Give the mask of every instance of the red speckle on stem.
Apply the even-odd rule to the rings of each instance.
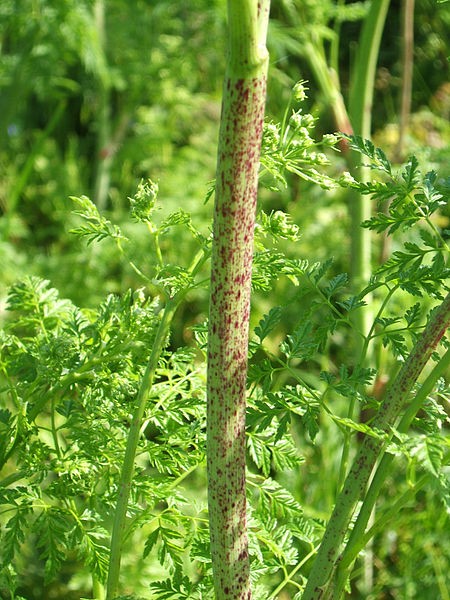
[[[245,483],[245,420],[248,336],[250,308],[251,277],[260,145],[264,113],[265,77],[247,80],[241,79],[227,81],[224,87],[225,93],[216,184],[213,237],[210,318],[210,333],[208,355],[208,449],[209,508],[212,538],[213,570],[223,592],[233,598],[250,598],[249,585],[249,569],[246,528]]]

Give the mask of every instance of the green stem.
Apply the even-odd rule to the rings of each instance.
[[[382,33],[389,5],[389,0],[372,0],[369,11],[364,21],[359,44],[359,50],[353,75],[349,99],[349,115],[354,134],[370,140],[371,134],[371,120],[375,75]],[[361,223],[369,219],[371,215],[371,206],[367,196],[360,194],[354,193],[350,195],[351,243],[351,269],[353,290],[360,290],[370,278],[371,270],[371,231],[361,227]],[[355,313],[355,328],[365,336],[369,330],[372,320],[370,308],[371,303],[369,297],[367,306]],[[355,156],[351,154],[348,158],[350,170],[355,178],[362,181],[368,179],[368,174],[362,165],[360,154]]]
[[[246,600],[251,598],[246,515],[245,463],[246,449],[245,427],[248,339],[252,261],[260,148],[265,106],[268,55],[265,45],[270,0],[228,0],[228,59],[224,85],[218,155],[213,233],[208,351],[207,396],[207,458],[209,519],[214,585],[217,600]]]
[[[407,131],[411,107],[414,57],[414,0],[402,0],[402,27],[403,31],[402,42],[402,80],[401,101],[399,131],[399,137],[396,152],[398,160],[402,161],[405,150],[405,139]]]
[[[95,28],[98,36],[99,68],[97,75],[98,79],[97,99],[98,103],[98,117],[96,125],[97,129],[97,156],[93,197],[97,206],[103,210],[106,206],[111,185],[111,173],[115,158],[122,141],[127,132],[130,122],[130,113],[125,109],[115,122],[115,126],[113,130],[112,117],[112,90],[110,70],[107,60],[107,44],[105,20],[105,0],[95,0],[94,11]]]
[[[366,356],[368,355],[370,342],[375,336],[375,328],[377,324],[377,320],[382,314],[393,294],[397,288],[395,287],[388,291],[384,299],[372,324],[367,331],[361,349],[359,363],[360,365],[364,365]],[[352,436],[350,431],[345,431],[339,472],[338,486],[338,490],[340,490],[344,482],[348,467],[351,445]],[[349,407],[347,413],[347,418],[354,419],[354,412],[356,399],[352,398],[349,403]],[[359,310],[366,310],[365,306]]]
[[[16,483],[16,482],[22,480],[20,479],[25,479],[26,475],[25,472],[21,471],[17,471],[17,472],[9,474],[9,475],[0,480],[0,488],[3,487],[5,488]]]
[[[99,76],[97,97],[99,105],[98,109],[97,132],[97,159],[94,189],[94,197],[96,205],[101,209],[105,208],[110,185],[111,168],[113,159],[113,154],[109,149],[111,134],[110,82],[106,72],[105,39],[106,35],[105,30],[105,7],[104,0],[96,0],[94,6],[94,16],[96,28],[98,34],[99,50],[102,55],[104,69],[97,75]]]
[[[305,58],[307,59],[322,93],[333,114],[334,120],[337,128],[341,133],[352,134],[353,130],[340,88],[337,72],[328,66],[326,59],[320,48],[312,42],[306,41],[303,46],[304,54]]]
[[[122,544],[126,526],[126,515],[134,468],[135,457],[140,434],[140,427],[147,402],[152,386],[155,373],[162,350],[166,341],[172,319],[178,305],[178,298],[176,297],[167,303],[160,323],[146,370],[143,377],[130,427],[122,469],[117,502],[113,524],[107,586],[107,600],[113,600],[118,591]]]
[[[333,573],[336,568],[341,547],[358,500],[362,498],[370,476],[379,456],[385,450],[379,440],[366,436],[356,456],[341,493],[338,498],[305,589],[303,600],[334,598],[332,588]],[[438,308],[434,310],[423,332],[388,391],[384,401],[373,423],[373,428],[387,431],[393,426],[408,397],[412,388],[450,324],[450,293]]]
[[[295,575],[305,563],[309,561],[309,559],[313,557],[317,551],[318,547],[314,547],[292,570],[291,572],[287,574],[283,580],[270,595],[267,600],[272,600],[278,597],[278,595],[293,579]]]
[[[389,0],[372,0],[369,11],[364,21],[359,44],[359,50],[351,86],[348,112],[353,132],[367,139],[371,138],[371,117],[375,76],[377,62],[383,29],[389,5]],[[368,198],[361,194],[351,193],[349,198],[351,274],[352,287],[355,293],[362,288],[370,278],[372,266],[371,245],[371,232],[360,225],[371,217],[371,206]],[[368,341],[373,321],[371,312],[372,298],[368,296],[366,305],[354,313],[354,329]],[[361,157],[347,153],[349,168],[355,178],[363,181],[368,178],[367,169],[362,166]],[[350,448],[350,436],[346,435],[344,440],[339,483],[343,480],[346,472]],[[361,344],[360,339],[356,339],[355,355],[367,350],[366,344]],[[350,419],[355,419],[355,402],[351,401],[347,416]],[[368,355],[368,365],[373,364],[372,356]]]
[[[408,504],[413,501],[419,491],[425,487],[427,483],[429,483],[431,477],[431,473],[425,473],[416,481],[412,487],[408,488],[405,492],[401,494],[393,504],[389,505],[388,509],[383,511],[376,521],[367,532],[363,534],[362,541],[363,546],[367,543],[378,533],[386,530],[386,525],[396,518],[401,510]]]
[[[390,0],[372,0],[369,11],[364,21],[358,48],[359,49],[349,97],[349,113],[354,133],[368,139],[371,135],[371,120],[374,84],[378,57],[382,34]]]
[[[347,570],[369,539],[364,533],[372,511],[381,489],[391,469],[394,455],[385,453],[381,460],[365,497],[353,529],[340,560],[338,572],[338,586],[344,588]],[[432,392],[438,379],[448,372],[450,365],[450,348],[434,367],[407,408],[396,429],[401,433],[407,432],[415,416],[423,405],[428,395]]]
[[[107,585],[107,600],[113,600],[118,594],[122,546],[126,531],[127,520],[126,516],[134,471],[134,466],[137,448],[140,436],[142,422],[149,395],[151,391],[156,370],[163,349],[166,342],[173,317],[187,290],[183,290],[168,300],[158,327],[149,360],[143,376],[130,425],[120,479],[117,501],[113,523]],[[208,256],[202,249],[194,259],[190,269],[191,274],[196,274]]]

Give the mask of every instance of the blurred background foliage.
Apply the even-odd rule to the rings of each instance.
[[[160,184],[161,218],[180,208],[192,214],[194,225],[205,233],[210,228],[211,202],[204,202],[214,173],[223,75],[226,2],[217,0],[192,0],[186,3],[157,0],[1,0],[0,7],[0,310],[9,284],[25,274],[41,275],[80,307],[93,307],[109,293],[140,287],[142,283],[109,243],[85,246],[69,232],[78,222],[70,196],[88,195],[111,220],[118,223],[132,240],[134,261],[151,274],[152,259],[145,230],[129,219],[129,200],[140,180],[150,178]],[[269,38],[270,62],[267,115],[280,122],[296,81],[308,80],[309,93],[304,108],[317,118],[317,135],[337,130],[327,100],[321,92],[306,52],[307,42],[328,58],[339,77],[346,100],[361,24],[369,3],[326,0],[273,0]],[[424,169],[446,170],[450,160],[450,90],[449,55],[450,13],[448,3],[431,0],[417,0],[415,10],[413,89],[406,152],[417,154]],[[299,243],[286,245],[288,254],[313,261],[335,256],[335,272],[349,271],[349,246],[345,197],[291,177],[287,188],[278,192],[261,190],[263,209],[288,211],[303,233]],[[436,587],[428,597],[409,566],[427,560],[439,583],[448,576],[450,543],[444,532],[448,520],[435,530],[433,520],[408,514],[400,531],[385,530],[378,538],[377,586],[371,598],[436,598]],[[379,56],[373,112],[374,140],[394,159],[398,137],[402,70],[401,1],[392,0]],[[340,440],[334,437],[326,445],[324,431],[315,449],[305,449],[308,487],[300,479],[292,484],[313,516],[325,517],[334,496],[334,483],[320,477],[321,464],[336,462]],[[190,324],[202,322],[207,314],[206,294],[201,291],[191,295],[175,319],[173,345],[190,343]],[[30,583],[20,591],[28,598],[80,598],[59,582],[43,591],[37,558],[30,556]],[[192,254],[192,237],[174,227],[162,242],[167,256],[177,265]],[[288,297],[299,293],[283,279],[270,292],[255,296],[255,323],[270,306],[289,303]],[[330,352],[336,362],[345,354],[345,340],[335,337]],[[331,172],[336,175],[347,168],[341,155],[333,153]],[[137,564],[124,566],[134,579],[139,569]],[[434,502],[424,495],[422,508],[432,510]],[[443,213],[441,227],[448,227],[448,214]],[[396,486],[408,486],[400,474]],[[74,585],[72,572],[66,578]]]
[[[70,196],[84,193],[120,221],[128,210],[128,201],[141,177],[158,181],[165,215],[179,207],[192,213],[197,225],[207,229],[212,207],[203,204],[209,181],[214,177],[216,146],[224,57],[225,2],[196,0],[188,5],[161,0],[79,0],[4,0],[0,7],[1,38],[0,91],[0,223],[1,291],[22,271],[44,274],[66,295],[85,306],[97,301],[108,291],[134,286],[133,275],[125,270],[107,249],[82,249],[67,232],[72,225]],[[267,113],[276,120],[281,120],[293,84],[300,79],[309,80],[309,109],[317,118],[319,134],[336,130],[326,100],[319,91],[304,50],[309,39],[328,54],[335,53],[329,62],[338,69],[345,99],[365,4],[291,0],[274,0],[269,41],[271,60]],[[416,5],[415,53],[412,112],[408,151],[419,151],[433,167],[448,162],[450,91],[447,39],[450,28],[448,5],[425,0]],[[287,191],[263,196],[263,207],[288,209],[305,232],[301,252],[308,255],[310,243],[317,252],[317,237],[321,241],[318,259],[345,248],[333,223],[346,218],[342,200],[293,179]],[[391,5],[379,61],[373,113],[375,140],[386,149],[396,145],[401,72],[400,2]],[[135,242],[145,260],[145,240]],[[338,157],[334,156],[335,169],[343,168]],[[178,253],[184,242],[180,238],[176,243]]]

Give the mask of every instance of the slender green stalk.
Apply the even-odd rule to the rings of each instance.
[[[113,157],[113,153],[109,151],[111,133],[110,83],[105,71],[99,73],[98,101],[99,105],[97,127],[97,140],[98,150],[94,189],[94,197],[96,205],[101,209],[105,208],[110,185],[110,176]],[[103,56],[106,66],[106,59],[104,51],[106,38],[105,27],[105,5],[104,0],[96,0],[94,7],[94,14],[96,29],[98,33],[100,50]]]
[[[383,512],[376,521],[363,535],[361,539],[361,549],[378,533],[386,530],[386,525],[397,518],[399,513],[405,506],[413,501],[419,492],[429,483],[432,476],[430,472],[425,473],[415,481],[413,486],[409,487],[399,496],[397,498],[387,509],[383,506]],[[346,582],[347,577],[346,577],[342,588],[342,590]]]
[[[112,121],[111,96],[112,92],[111,81],[106,52],[107,43],[105,21],[105,0],[96,0],[94,6],[94,15],[96,30],[98,35],[99,69],[97,74],[98,80],[97,97],[98,101],[97,138],[97,156],[93,197],[96,204],[100,209],[104,209],[107,203],[111,182],[111,173],[115,157],[122,140],[126,133],[130,122],[130,115],[126,110],[121,114],[113,130]]]
[[[338,571],[338,589],[343,589],[347,575],[347,570],[368,541],[365,531],[370,515],[383,485],[390,472],[391,466],[395,455],[385,453],[378,466],[362,505],[353,529],[340,560]],[[424,402],[435,386],[438,379],[446,373],[450,367],[450,350],[447,351],[435,366],[422,385],[420,389],[407,408],[396,429],[401,433],[407,432],[413,419],[422,406]]]
[[[119,486],[117,502],[113,523],[107,585],[107,600],[113,600],[118,594],[121,557],[123,541],[125,537],[127,521],[126,516],[134,469],[135,458],[140,435],[142,422],[149,395],[151,391],[156,370],[160,356],[166,342],[172,320],[177,309],[187,290],[182,290],[167,301],[153,344],[152,351],[139,390],[129,430]],[[197,273],[207,256],[203,249],[196,256],[190,269],[191,274]]]
[[[312,42],[308,41],[304,43],[304,53],[314,74],[314,76],[333,114],[335,124],[339,131],[351,135],[353,131],[341,91],[337,73],[334,69],[329,67],[323,52]]]
[[[358,53],[350,91],[349,104],[349,114],[355,134],[369,139],[371,135],[371,119],[374,84],[378,57],[382,34],[390,0],[372,0],[368,14],[365,18],[358,48]]]
[[[344,133],[353,133],[371,139],[371,110],[377,61],[383,28],[390,0],[372,0],[370,7],[363,24],[357,56],[352,74],[350,95],[347,110],[341,94],[338,74],[335,68],[330,67],[319,35],[312,35],[302,42],[302,53],[308,62],[320,89],[333,113],[337,128]],[[371,273],[371,231],[361,228],[361,223],[370,218],[370,202],[366,196],[354,193],[350,195],[349,204],[351,227],[351,265],[352,283],[355,293],[367,284]],[[370,299],[366,298],[368,307],[355,311],[354,328],[366,336],[372,321],[370,313]],[[350,170],[356,179],[361,180],[367,177],[358,155],[346,153]],[[331,65],[336,67],[336,42],[332,42]],[[311,25],[300,18],[301,34],[310,30]]]
[[[150,357],[139,391],[134,412],[129,431],[119,487],[117,503],[114,518],[111,540],[110,557],[107,586],[107,600],[113,600],[118,594],[120,568],[122,545],[126,527],[126,516],[134,468],[134,463],[139,439],[142,420],[152,386],[155,373],[162,350],[166,341],[172,319],[178,305],[178,298],[175,297],[167,303],[159,326]]]
[[[349,115],[354,134],[359,135],[366,139],[370,139],[371,135],[373,94],[377,62],[382,34],[390,0],[373,0],[368,13],[364,21],[359,44],[359,49],[352,79],[349,100]],[[370,230],[362,228],[361,223],[369,219],[371,215],[371,205],[367,196],[355,193],[350,196],[352,282],[355,290],[361,289],[371,277],[371,234]],[[370,312],[370,299],[366,299],[368,305],[355,313],[355,327],[365,335],[368,331],[372,320]],[[349,157],[350,169],[358,180],[367,179],[368,175],[362,164],[360,155]]]
[[[216,600],[242,600],[251,598],[246,517],[245,462],[246,449],[245,436],[246,386],[251,280],[259,159],[265,104],[268,55],[265,44],[269,12],[269,0],[228,0],[228,56],[223,95],[216,182],[213,235],[208,349],[207,401],[207,450],[208,498],[212,560]]]
[[[303,596],[303,600],[334,599],[338,597],[334,595],[334,571],[338,566],[341,547],[358,500],[362,499],[370,476],[378,458],[385,448],[379,439],[367,436],[362,443],[340,494],[329,522]],[[387,393],[384,401],[373,423],[374,429],[386,431],[393,426],[411,391],[421,372],[450,324],[450,293],[431,316],[429,321],[422,334]]]
[[[403,156],[405,151],[405,139],[407,131],[411,107],[414,57],[414,0],[402,0],[402,27],[403,31],[402,42],[402,79],[401,102],[399,129],[399,137],[396,152],[398,160],[403,160]]]
[[[364,21],[359,44],[359,50],[352,78],[348,113],[354,134],[370,139],[372,122],[371,115],[376,68],[382,34],[390,0],[372,0],[369,11]],[[371,231],[362,227],[362,223],[371,217],[371,205],[368,197],[358,193],[351,192],[349,197],[351,274],[352,287],[355,293],[364,287],[370,278],[372,268]],[[373,322],[372,309],[372,299],[370,295],[365,297],[366,305],[355,312],[353,318],[354,328],[367,338]],[[355,178],[364,182],[368,177],[368,171],[363,167],[361,156],[347,152],[349,168]],[[340,471],[341,479],[345,476],[350,449],[350,436],[346,436],[344,440]],[[355,403],[353,399],[349,406],[347,417],[355,420]],[[357,338],[355,355],[361,352],[363,346]],[[367,366],[373,363],[372,356],[368,355]]]
[[[286,573],[285,577],[281,583],[273,590],[267,600],[272,600],[278,598],[278,594],[291,582],[294,580],[294,576],[309,559],[313,557],[317,551],[318,546],[312,549],[289,573]]]
[[[359,46],[359,51],[352,80],[349,101],[349,114],[354,133],[367,139],[371,138],[372,109],[374,85],[377,62],[382,34],[390,0],[373,0],[368,13],[364,21]],[[352,222],[352,253],[353,277],[355,284],[364,283],[369,280],[371,266],[370,237],[370,231],[361,227],[361,223],[370,217],[370,204],[367,197],[358,194],[354,199],[351,212]],[[367,331],[367,325],[370,321],[366,311],[359,311],[365,318],[365,323],[362,327],[362,331]],[[359,156],[353,168],[361,168],[361,162]]]

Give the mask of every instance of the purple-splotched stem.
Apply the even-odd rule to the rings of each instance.
[[[229,46],[228,65],[224,86],[218,156],[214,216],[209,324],[207,393],[208,398],[207,433],[208,497],[211,544],[215,592],[217,600],[246,600],[251,598],[246,516],[245,472],[245,424],[248,341],[252,261],[260,149],[265,108],[267,56],[265,48],[269,2],[229,0]]]
[[[335,506],[301,600],[337,600],[340,596],[334,588],[334,572],[339,566],[339,558],[342,548],[342,544],[357,502],[364,498],[365,490],[373,469],[380,455],[384,450],[383,443],[378,439],[366,436],[358,451]],[[433,312],[423,332],[388,391],[381,407],[372,424],[373,428],[387,432],[390,428],[395,426],[398,416],[404,408],[413,387],[436,347],[450,325],[450,293]]]

